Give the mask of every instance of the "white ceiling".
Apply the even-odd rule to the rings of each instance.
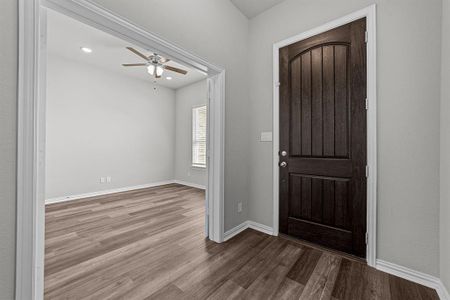
[[[250,19],[256,16],[274,6],[284,1],[285,0],[231,0],[232,3],[245,15]]]
[[[168,62],[167,65],[184,69],[189,72],[185,75],[165,70],[163,75],[160,79],[156,79],[148,74],[145,67],[124,67],[120,65],[123,63],[142,63],[146,61],[129,51],[125,47],[130,46],[140,51],[146,55],[150,55],[151,53],[111,35],[63,15],[48,9],[48,27],[47,48],[48,54],[55,54],[63,57],[90,64],[122,74],[170,88],[176,89],[200,80],[206,78],[206,75],[194,69],[184,66],[173,61]],[[87,54],[81,51],[79,47],[88,47],[92,49],[92,53]],[[166,76],[171,76],[173,80],[167,80]]]

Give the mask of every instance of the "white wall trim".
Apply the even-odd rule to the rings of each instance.
[[[38,130],[44,124],[38,117],[46,112],[40,99],[45,88],[45,82],[40,81],[38,75],[46,69],[38,65],[45,61],[44,57],[40,55],[40,47],[45,48],[45,44],[39,44],[39,35],[46,21],[41,15],[41,9],[38,1],[18,0],[19,21],[18,64],[18,117],[17,178],[17,209],[16,232],[16,268],[15,299],[41,299],[44,282],[44,248],[43,244],[44,234],[44,227],[37,224],[44,223],[44,188],[43,181],[38,179],[39,175],[44,175],[44,169],[42,163],[45,159],[43,151],[39,152],[43,147],[42,140],[43,130]]]
[[[269,235],[273,235],[273,228],[269,226],[252,221],[248,220],[244,222],[225,232],[224,237],[224,241],[226,241],[237,235],[248,228],[256,230]]]
[[[208,74],[209,97],[208,148],[208,185],[206,197],[209,239],[218,242],[223,242],[224,206],[224,139],[225,97],[225,71],[222,67],[212,64],[201,58],[162,38],[139,27],[127,20],[87,0],[19,0],[19,52],[18,85],[18,137],[17,170],[16,283],[15,299],[37,300],[43,299],[44,279],[43,269],[44,265],[45,186],[45,52],[46,27],[45,23],[46,9],[50,8],[148,50],[153,51]]]
[[[448,292],[440,279],[436,277],[417,271],[392,263],[383,260],[377,259],[376,262],[376,269],[402,278],[428,287],[436,290],[441,300],[450,300]]]
[[[208,92],[208,112],[207,116],[208,120],[207,135],[207,171],[208,177],[206,193],[206,199],[211,199],[211,201],[206,201],[206,209],[208,221],[206,223],[209,227],[209,238],[214,241],[219,242],[223,242],[224,228],[224,174],[225,160],[224,156],[225,134],[225,69],[220,73],[208,78],[207,82]]]
[[[175,180],[166,180],[168,181],[163,181],[145,184],[133,186],[119,188],[87,193],[71,195],[51,198],[45,200],[45,205],[50,204],[63,202],[81,199],[111,194],[129,191],[154,187],[166,185],[176,183]],[[182,184],[185,185],[187,184]]]
[[[187,181],[177,180],[175,180],[177,179],[173,180],[173,182],[179,184],[200,189],[206,190],[206,186],[204,185],[188,182]]]
[[[224,235],[224,241],[227,241],[245,230],[248,228],[248,221],[246,221],[242,223],[225,232]]]
[[[269,235],[273,235],[273,228],[269,226],[252,221],[247,221],[248,227],[249,228],[262,232]]]
[[[367,183],[367,225],[368,241],[366,255],[368,265],[375,266],[376,252],[376,208],[377,164],[376,159],[377,155],[376,112],[377,103],[376,86],[376,7],[374,3],[373,5],[337,19],[274,44],[273,47],[273,227],[274,235],[278,235],[279,229],[279,170],[278,163],[279,159],[278,155],[279,147],[279,88],[277,83],[279,82],[279,49],[310,37],[365,17],[368,35],[367,52],[367,95],[369,104],[369,108],[367,112],[367,162],[370,172]]]

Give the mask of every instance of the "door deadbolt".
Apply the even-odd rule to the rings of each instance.
[[[286,155],[287,157],[287,152],[285,151],[281,151],[281,156],[285,157]]]

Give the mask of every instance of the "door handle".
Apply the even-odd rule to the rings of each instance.
[[[287,166],[287,162],[283,161],[279,163],[279,166],[285,168]]]

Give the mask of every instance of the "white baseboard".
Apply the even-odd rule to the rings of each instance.
[[[228,240],[237,235],[243,231],[248,228],[248,226],[247,221],[246,221],[242,223],[224,233],[224,242]]]
[[[246,229],[250,228],[264,233],[269,235],[273,235],[273,228],[269,226],[265,225],[252,221],[246,221],[242,223],[224,233],[224,241],[226,241],[237,235]]]
[[[179,180],[175,180],[172,182],[179,184],[192,187],[205,190],[206,188],[206,186],[194,183],[192,183],[184,181]]]
[[[408,268],[392,263],[377,259],[376,262],[376,269],[405,279],[428,287],[436,290],[441,300],[450,300],[449,294],[442,282],[439,278],[417,271]]]
[[[45,200],[45,204],[50,204],[63,202],[92,197],[99,196],[116,193],[134,190],[153,187],[165,185],[175,183],[175,180],[166,180],[168,181],[163,181],[146,184],[127,187],[106,190],[95,192],[80,194],[67,196],[51,198]]]
[[[252,221],[247,221],[248,227],[249,228],[265,233],[269,235],[273,235],[273,228],[269,226]]]
[[[175,183],[205,190],[206,188],[205,186],[178,180],[167,180],[163,181],[133,186],[106,190],[95,192],[72,195],[59,197],[51,198],[45,200],[45,204],[50,204],[81,199],[86,198],[116,193],[134,190],[153,187],[171,184]]]

